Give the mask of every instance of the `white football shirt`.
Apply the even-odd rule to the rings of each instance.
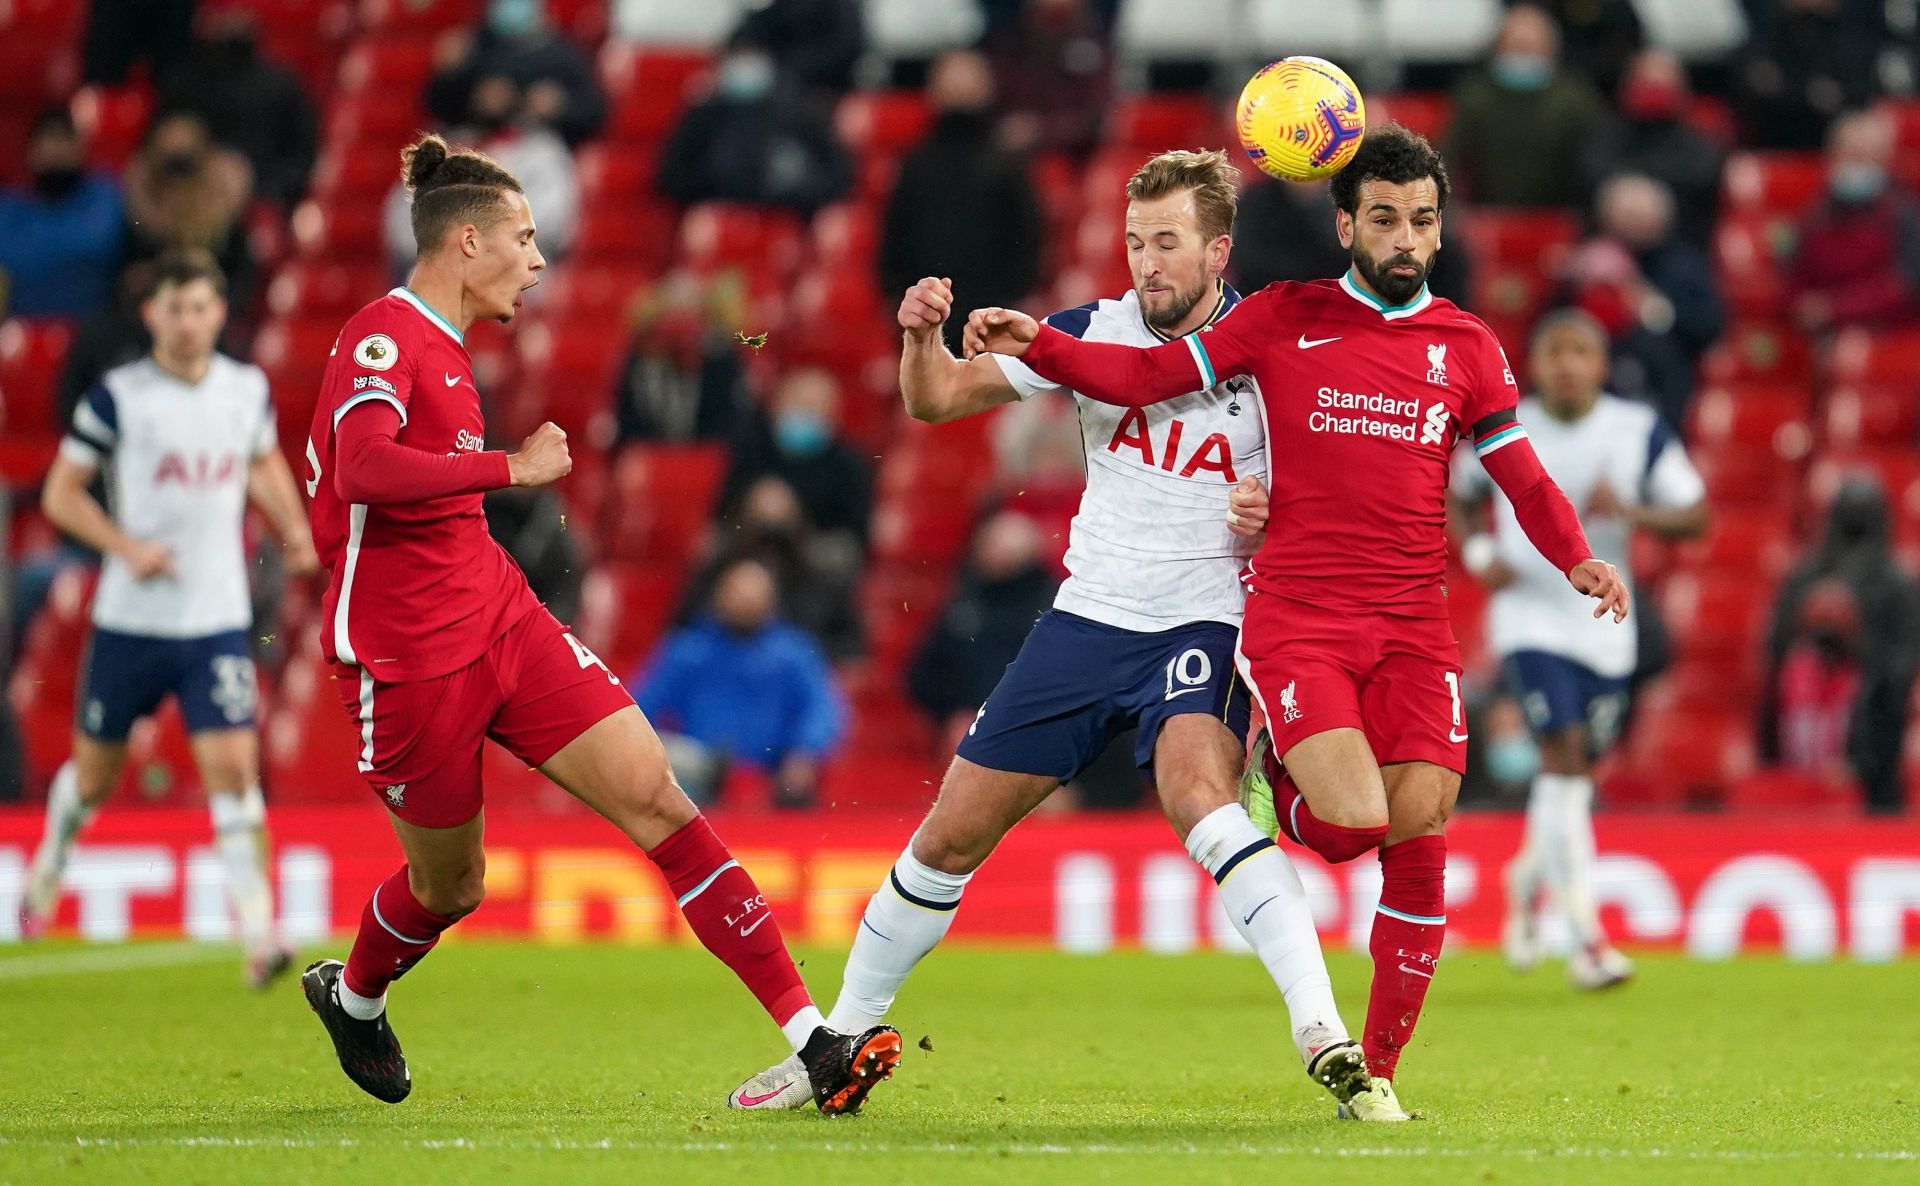
[[[1065,562],[1070,574],[1057,593],[1055,608],[1130,631],[1157,632],[1200,620],[1240,625],[1246,596],[1239,575],[1254,552],[1254,542],[1233,535],[1226,525],[1231,489],[1248,475],[1268,483],[1268,462],[1257,384],[1249,376],[1236,378],[1144,409],[1123,409],[1075,395],[1086,460],[1087,484],[1072,524]],[[1103,300],[1048,316],[1046,324],[1085,340],[1148,347],[1168,341],[1144,321],[1135,292]],[[1022,400],[1058,388],[1015,358],[993,356]],[[1227,315],[1240,298],[1230,287],[1220,283],[1212,322]]]
[[[1693,506],[1705,497],[1705,486],[1677,437],[1651,406],[1603,393],[1586,416],[1570,423],[1551,416],[1537,397],[1522,399],[1517,412],[1545,469],[1577,509],[1596,558],[1614,564],[1630,586],[1633,580],[1629,558],[1631,530],[1624,518],[1587,515],[1595,491],[1604,481],[1625,502],[1671,510]],[[1492,483],[1470,450],[1463,450],[1454,467],[1454,492],[1472,500],[1492,493],[1494,539],[1499,560],[1516,575],[1513,582],[1492,595],[1489,608],[1490,645],[1503,657],[1522,650],[1543,651],[1573,660],[1606,678],[1625,678],[1637,664],[1637,631],[1632,624],[1592,617],[1594,601],[1580,594],[1527,540],[1508,499]]]
[[[151,637],[194,638],[250,627],[251,607],[243,528],[250,463],[276,448],[276,427],[265,374],[261,369],[216,353],[203,380],[191,385],[162,369],[150,357],[111,370],[81,400],[61,449],[63,456],[85,465],[105,466],[109,512],[127,534],[171,550],[175,575],[140,582],[118,558],[106,557],[92,607],[93,624],[110,631]]]

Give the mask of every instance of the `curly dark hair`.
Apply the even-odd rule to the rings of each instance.
[[[1441,156],[1425,138],[1401,125],[1389,122],[1369,129],[1354,157],[1331,181],[1331,195],[1336,208],[1352,215],[1357,214],[1360,187],[1366,181],[1379,180],[1399,185],[1430,177],[1436,185],[1438,208],[1444,210],[1450,197],[1450,184],[1445,164]]]

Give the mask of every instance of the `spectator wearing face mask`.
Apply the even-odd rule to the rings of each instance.
[[[1665,183],[1674,198],[1676,234],[1704,250],[1709,246],[1718,214],[1724,154],[1710,138],[1686,121],[1685,114],[1691,96],[1684,67],[1676,57],[1664,50],[1648,49],[1632,58],[1617,94],[1617,112],[1600,127],[1586,148],[1584,174],[1592,187],[1619,173],[1641,173]]]
[[[1760,750],[1763,760],[1823,777],[1850,774],[1860,781],[1870,810],[1898,812],[1905,803],[1901,764],[1909,703],[1920,653],[1920,586],[1896,563],[1890,551],[1887,501],[1876,479],[1855,476],[1842,485],[1829,512],[1822,543],[1783,582],[1773,609],[1760,714]]]
[[[813,804],[823,763],[836,752],[844,734],[846,713],[843,695],[819,646],[803,631],[781,619],[774,575],[759,561],[745,557],[730,564],[717,578],[709,609],[665,640],[645,673],[630,684],[636,703],[659,730],[678,781],[696,803],[711,803],[733,762],[773,777],[775,806],[798,809]]]
[[[877,270],[884,295],[892,301],[924,276],[950,277],[956,298],[968,308],[999,306],[1018,307],[1038,282],[1044,223],[1040,205],[1023,158],[1000,147],[995,141],[993,115],[994,80],[985,58],[971,50],[944,54],[933,66],[928,91],[935,117],[927,139],[903,160],[884,217]],[[949,349],[958,352],[963,318],[950,316],[944,329]],[[971,228],[965,237],[952,233],[961,224]]]
[[[201,118],[216,141],[241,153],[252,167],[256,192],[289,212],[304,197],[317,150],[316,115],[311,101],[297,75],[263,56],[258,46],[257,17],[231,0],[223,0],[203,11],[202,32],[183,57],[160,81],[160,111],[185,111]]]
[[[845,554],[836,567],[856,567],[866,550],[872,507],[872,467],[870,461],[838,438],[839,386],[826,371],[804,367],[782,376],[771,400],[770,423],[738,451],[728,485],[728,505],[737,505],[741,494],[759,478],[769,475],[778,476],[794,490],[809,521],[822,538],[822,550],[833,548]]]
[[[1587,195],[1580,167],[1582,150],[1604,112],[1601,98],[1589,80],[1560,66],[1560,34],[1551,16],[1536,5],[1521,3],[1506,11],[1488,68],[1467,78],[1454,93],[1454,120],[1445,137],[1444,153],[1452,176],[1467,196],[1480,205],[1575,207],[1583,203]]]
[[[430,82],[425,100],[429,112],[445,127],[463,127],[478,124],[493,114],[475,107],[483,88],[504,81],[521,100],[515,121],[522,126],[548,128],[572,148],[595,135],[606,120],[607,104],[586,53],[549,26],[544,0],[489,0],[485,20],[477,34],[459,30],[440,45],[440,67]]]
[[[109,305],[126,243],[121,193],[110,177],[85,169],[85,148],[65,107],[49,107],[36,118],[27,147],[28,186],[0,190],[0,310],[6,315],[80,318]]]
[[[1814,334],[1847,326],[1888,327],[1920,321],[1920,208],[1912,194],[1889,175],[1895,144],[1893,121],[1882,112],[1859,112],[1836,119],[1828,136],[1828,192],[1802,219],[1788,282],[1789,308],[1801,330]]]
[[[215,143],[201,118],[185,112],[172,112],[156,119],[125,174],[126,213],[130,224],[130,253],[133,259],[150,259],[171,248],[198,248],[212,253],[229,282],[229,304],[237,313],[248,308],[259,275],[248,245],[244,217],[252,192],[252,174],[243,156]]]
[[[865,26],[859,0],[754,0],[733,34],[769,47],[779,70],[803,91],[823,99],[835,99],[853,89],[855,67],[865,48]]]
[[[809,216],[849,191],[854,175],[852,160],[837,140],[828,114],[796,92],[780,75],[776,59],[765,46],[745,36],[736,36],[717,65],[711,93],[684,113],[669,137],[656,172],[656,188],[682,205],[717,200],[745,202],[784,208]]]

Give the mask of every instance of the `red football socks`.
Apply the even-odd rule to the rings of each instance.
[[[409,888],[407,866],[403,866],[376,889],[365,908],[343,975],[347,989],[363,997],[380,998],[389,984],[419,962],[436,945],[442,933],[458,920],[430,912],[420,905]]]
[[[696,817],[646,854],[663,872],[691,929],[709,951],[728,966],[779,1026],[813,1003],[786,949],[778,924],[752,878],[734,860],[703,817]]]
[[[1392,1080],[1401,1052],[1410,1039],[1437,966],[1445,933],[1444,880],[1447,844],[1443,835],[1421,835],[1381,849],[1383,888],[1369,943],[1374,965],[1363,1043],[1370,1074]]]
[[[1302,793],[1284,770],[1274,771],[1269,769],[1270,781],[1273,787],[1276,813],[1281,831],[1291,839],[1315,852],[1330,863],[1343,863],[1379,847],[1387,835],[1387,826],[1360,828],[1325,823],[1314,816]]]

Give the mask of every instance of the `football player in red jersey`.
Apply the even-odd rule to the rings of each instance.
[[[1508,498],[1533,545],[1618,623],[1628,612],[1628,592],[1612,566],[1594,558],[1572,506],[1543,470],[1514,413],[1519,394],[1499,344],[1486,325],[1426,289],[1449,189],[1444,163],[1424,139],[1396,125],[1372,129],[1353,161],[1333,181],[1337,231],[1354,264],[1339,281],[1282,282],[1253,295],[1209,329],[1153,349],[1080,341],[1006,309],[977,310],[969,320],[967,348],[1019,356],[1035,372],[1103,402],[1142,407],[1239,373],[1257,379],[1275,477],[1267,541],[1248,569],[1250,590],[1238,663],[1264,710],[1285,771],[1267,785],[1279,827],[1332,862],[1379,850],[1383,887],[1370,945],[1375,967],[1364,1039],[1374,1087],[1348,1107],[1364,1119],[1406,1119],[1391,1082],[1437,965],[1444,931],[1445,824],[1457,795],[1467,742],[1457,647],[1446,616],[1445,506],[1451,450],[1464,436]]]
[[[616,677],[534,598],[520,570],[488,534],[480,496],[489,489],[550,484],[571,470],[565,432],[546,422],[514,454],[484,449],[485,425],[462,333],[481,318],[510,322],[545,265],[521,185],[495,162],[429,135],[402,153],[419,256],[408,282],[350,318],[328,361],[307,447],[314,541],[331,578],[323,604],[323,649],[360,740],[358,768],[389,814],[408,862],[373,891],[347,961],[319,960],[302,977],[306,997],[327,1028],[347,1076],[376,1098],[398,1103],[411,1089],[405,1060],[386,1018],[386,987],[418,962],[483,897],[481,746],[489,737],[612,822],[660,867],[692,931],[752,992],[806,1062],[821,1111],[852,1112],[899,1061],[900,1036],[888,1026],[844,1036],[826,1028],[791,960],[764,896],[674,782],[661,743]]]

